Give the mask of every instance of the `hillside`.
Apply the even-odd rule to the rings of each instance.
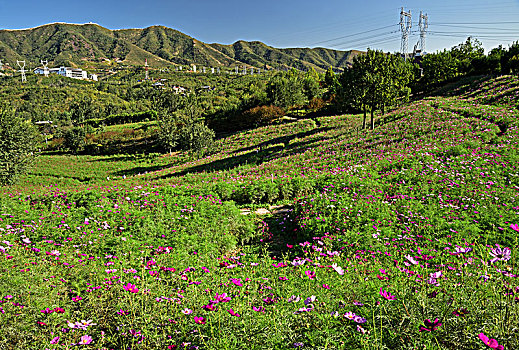
[[[42,155],[34,168],[16,187],[0,188],[0,311],[1,319],[0,348],[23,349],[65,348],[78,345],[94,349],[362,349],[485,349],[489,343],[496,349],[519,349],[519,267],[518,262],[519,196],[519,77],[503,76],[495,79],[471,77],[438,91],[436,96],[421,99],[377,118],[376,130],[360,130],[361,115],[346,115],[319,117],[239,132],[217,140],[216,153],[200,159],[188,153],[97,156]]]
[[[47,60],[53,65],[66,65],[84,67],[94,66],[101,63],[107,63],[106,59],[132,65],[142,65],[145,58],[153,68],[175,64],[180,65],[195,64],[199,65],[233,67],[237,65],[246,65],[263,68],[275,68],[279,69],[292,67],[302,69],[312,67],[318,70],[324,70],[331,66],[338,70],[344,69],[358,51],[340,51],[322,48],[314,49],[303,48],[291,49],[277,49],[259,42],[249,42],[239,41],[231,45],[211,44],[204,43],[173,29],[162,26],[154,26],[143,29],[132,29],[110,30],[95,24],[80,25],[60,23],[54,23],[30,29],[20,30],[0,30],[0,57],[12,67],[16,66],[16,60],[26,60],[32,68],[39,64],[40,60]]]

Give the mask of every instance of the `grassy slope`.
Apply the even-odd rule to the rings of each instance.
[[[4,304],[6,320],[19,320],[3,330],[0,341],[22,348],[24,340],[48,345],[51,330],[59,330],[69,320],[93,319],[98,325],[59,336],[67,344],[87,333],[108,347],[158,348],[189,342],[202,348],[291,348],[301,343],[310,348],[357,349],[379,347],[395,349],[421,348],[476,349],[485,347],[477,335],[482,332],[509,348],[519,347],[515,326],[519,320],[516,253],[519,244],[510,224],[518,224],[519,172],[518,78],[506,77],[459,86],[446,97],[439,96],[418,101],[379,118],[376,131],[358,131],[358,116],[329,117],[247,131],[218,140],[219,153],[197,160],[188,155],[97,157],[45,156],[20,186],[4,189],[2,236],[10,240],[9,259],[0,260],[7,283],[0,282],[0,292],[27,306],[20,311],[10,303]],[[236,245],[237,241],[254,239],[230,199],[247,204],[290,203],[294,209],[286,216],[258,219],[255,245]],[[487,263],[495,243],[512,248],[513,259]],[[224,291],[232,297],[228,304],[218,304],[218,311],[204,311],[200,307]],[[318,297],[310,310],[302,310],[303,302],[290,303],[290,296]],[[366,318],[362,333],[344,313],[349,311]],[[436,317],[443,324],[431,333],[417,331]],[[61,306],[67,313],[46,315],[39,310]],[[133,282],[141,292],[132,294],[121,287]],[[378,293],[383,288],[397,297],[389,301]],[[34,243],[20,243],[21,228]],[[204,316],[206,325],[195,324],[193,316]],[[453,253],[456,246],[473,249],[467,253]],[[430,282],[429,275],[442,270],[437,282]],[[330,264],[344,267],[345,275],[339,275]],[[131,329],[147,335],[126,336]],[[298,256],[306,265],[290,264]],[[190,316],[181,312],[185,307],[194,311]],[[231,307],[240,317],[227,313]]]

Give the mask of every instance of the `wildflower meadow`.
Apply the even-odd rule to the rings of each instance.
[[[216,140],[216,153],[197,158],[186,152],[175,155],[91,156],[41,155],[35,168],[16,185],[0,188],[0,349],[501,349],[519,349],[519,79],[507,76],[453,86],[445,93],[419,100],[377,118],[375,130],[360,130],[361,116],[347,115],[306,119],[239,132]]]

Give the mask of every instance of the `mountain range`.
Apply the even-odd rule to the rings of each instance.
[[[188,65],[193,64],[210,67],[224,67],[247,66],[271,69],[297,68],[303,70],[311,68],[321,71],[330,67],[339,71],[348,66],[360,51],[341,51],[323,48],[275,48],[258,41],[238,41],[230,45],[216,44],[218,43],[207,44],[176,30],[162,26],[153,26],[142,29],[129,29],[111,30],[93,23],[81,24],[53,23],[34,28],[17,30],[0,30],[0,59],[15,69],[17,60],[25,60],[28,67],[40,66],[40,60],[47,60],[50,66],[62,65],[86,68],[114,62],[130,65],[142,66],[147,58],[149,66],[159,68],[174,65]]]

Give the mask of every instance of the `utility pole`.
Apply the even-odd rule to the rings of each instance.
[[[47,77],[48,77],[49,73],[48,65],[48,61],[46,60],[42,60],[40,61],[43,67],[44,76]]]
[[[425,52],[425,44],[426,34],[428,27],[428,15],[426,14],[424,15],[421,10],[420,15],[419,21],[420,37],[420,48],[422,56]]]
[[[25,71],[26,73],[25,66],[25,61],[18,61],[17,59],[17,63],[20,68],[19,72],[21,72],[21,75],[22,83],[26,82],[26,78]]]
[[[401,52],[404,58],[404,60],[407,60],[408,52],[408,43],[409,33],[412,26],[412,24],[411,11],[407,12],[405,12],[403,7],[401,8],[400,19],[400,26],[402,35],[401,44]]]

